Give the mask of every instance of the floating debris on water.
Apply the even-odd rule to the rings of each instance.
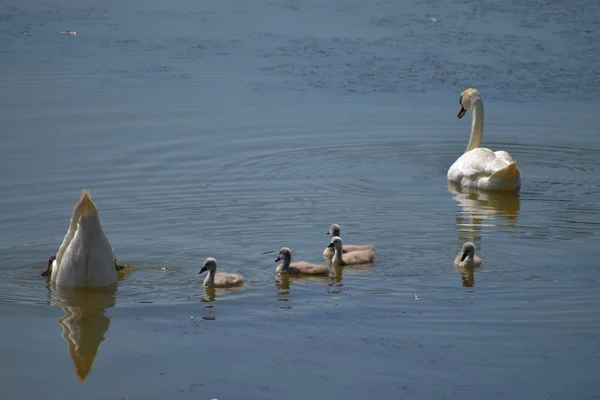
[[[67,30],[65,31],[61,31],[57,32],[58,34],[69,35],[73,36],[76,35],[76,31],[74,30]]]
[[[420,298],[416,293],[414,296],[414,300],[420,300]]]

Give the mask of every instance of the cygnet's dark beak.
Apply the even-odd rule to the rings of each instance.
[[[325,233],[328,235],[330,235],[330,231],[329,231]]]
[[[467,252],[463,252],[463,254],[461,258],[461,262],[463,262],[468,255],[468,254]]]
[[[281,258],[279,255],[275,260],[275,262],[279,262],[281,259]]]
[[[206,266],[203,266],[199,273],[200,274],[201,274],[206,271],[208,270]]]
[[[462,105],[461,103],[460,109],[457,115],[457,116],[459,119],[462,118],[465,114],[467,110],[462,106]]]
[[[334,247],[334,243],[332,242],[326,247],[330,248]]]

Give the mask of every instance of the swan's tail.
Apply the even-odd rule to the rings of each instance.
[[[492,174],[489,178],[490,186],[497,190],[502,190],[507,191],[512,190],[516,190],[520,188],[520,178],[521,174],[515,160],[508,165]]]
[[[76,213],[80,219],[81,218],[86,217],[94,213],[97,213],[98,211],[96,206],[92,199],[88,189],[83,189],[80,199],[75,207],[74,213]]]

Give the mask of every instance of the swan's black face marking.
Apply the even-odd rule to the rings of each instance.
[[[205,266],[203,266],[199,273],[200,274],[201,274],[209,269]]]
[[[461,258],[461,262],[462,262],[467,258],[468,254],[466,251],[464,252],[463,253],[463,254]]]
[[[277,255],[279,256],[275,259],[275,262],[277,262],[281,261],[281,255]]]
[[[334,242],[332,242],[326,247],[331,248],[335,247]]]
[[[463,99],[464,95],[461,95],[459,99],[460,108],[458,114],[457,113],[457,118],[462,118],[465,114],[467,110],[467,109],[463,104]]]

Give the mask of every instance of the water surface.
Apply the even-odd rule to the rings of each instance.
[[[592,398],[599,395],[600,338],[598,248],[600,211],[598,31],[599,6],[594,2],[415,2],[411,3],[307,2],[106,2],[101,6],[64,0],[37,2],[7,2],[0,7],[0,114],[3,143],[0,150],[0,316],[3,360],[0,394],[7,398],[34,398],[51,393],[55,398],[140,399],[177,398]],[[64,237],[72,209],[83,187],[89,187],[119,261],[136,266],[111,290],[88,293],[51,288],[39,274]],[[446,184],[445,172],[467,145],[470,121],[456,119],[460,92],[469,85],[481,89],[486,109],[484,145],[509,151],[523,172],[523,187],[519,195],[470,193]],[[284,279],[274,276],[276,251],[284,245],[293,248],[295,258],[319,263],[330,223],[339,223],[346,243],[373,243],[377,249],[374,267],[345,269],[339,278]],[[198,272],[205,257],[217,257],[222,271],[241,272],[247,280],[243,290],[204,292]],[[472,240],[484,261],[477,271],[457,271],[451,263],[463,240]],[[76,29],[77,36],[56,35],[56,31]]]

